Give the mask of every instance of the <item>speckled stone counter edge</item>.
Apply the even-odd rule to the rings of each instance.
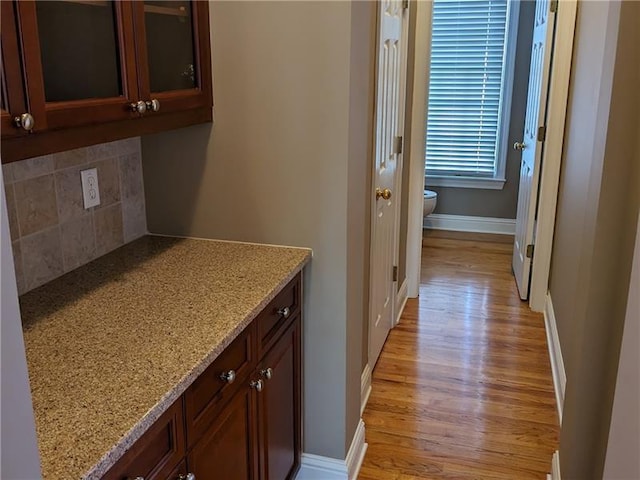
[[[238,336],[276,296],[304,267],[310,261],[312,253],[310,249],[294,247],[300,250],[307,251],[307,256],[297,265],[281,281],[237,326],[234,330],[217,345],[211,351],[146,413],[131,430],[124,435],[118,443],[111,448],[86,474],[82,479],[89,480],[99,480],[152,425],[188,388]],[[294,248],[272,245],[268,246],[279,248]],[[243,242],[230,242],[234,243],[245,243]]]

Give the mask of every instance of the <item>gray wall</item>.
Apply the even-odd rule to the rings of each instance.
[[[344,459],[359,419],[363,294],[366,289],[364,266],[369,258],[350,253],[367,251],[367,196],[366,173],[371,142],[366,126],[370,123],[371,110],[366,91],[354,96],[358,88],[370,89],[370,60],[366,60],[371,44],[371,6],[345,2],[211,2],[211,19],[215,123],[144,138],[142,148],[149,230],[153,232],[312,247],[314,256],[305,273],[304,370],[304,452]]]
[[[640,42],[640,4],[635,2],[581,2],[579,5],[567,124],[551,270],[550,288],[565,366],[567,381],[560,442],[560,459],[563,478],[572,479],[602,478],[623,326],[625,316],[640,200],[640,153],[636,140],[640,134],[640,96],[636,87],[640,82],[640,73],[637,47]]]
[[[516,62],[511,110],[506,167],[506,181],[502,190],[489,190],[465,188],[434,187],[427,184],[428,189],[438,192],[437,206],[434,213],[442,214],[503,218],[514,219],[516,216],[518,189],[519,185],[520,153],[510,148],[513,143],[522,139],[526,106],[535,3],[531,1],[522,1],[520,5],[516,58]]]
[[[638,224],[634,257],[627,309],[623,335],[609,438],[603,478],[612,480],[619,479],[640,479],[640,426],[640,297],[638,293],[640,289],[640,218]],[[640,152],[640,134],[638,140],[638,152]]]
[[[0,383],[0,416],[3,420],[0,424],[0,478],[11,480],[29,480],[41,477],[40,466],[35,427],[19,309],[16,281],[14,274],[12,249],[9,240],[9,230],[4,187],[0,181],[0,190],[1,266],[0,334],[1,344],[0,349],[2,372]]]

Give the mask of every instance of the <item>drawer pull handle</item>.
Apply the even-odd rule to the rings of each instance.
[[[258,392],[261,392],[263,389],[264,384],[262,380],[259,380],[255,381],[251,381],[250,383],[250,387],[254,389]]]
[[[234,370],[230,370],[227,372],[223,372],[225,373],[220,374],[220,379],[228,383],[232,383],[235,381],[236,377],[236,373]]]
[[[267,380],[271,380],[273,376],[273,369],[269,367],[260,371],[261,376],[265,378]]]
[[[192,473],[187,473],[189,474],[180,474],[177,478],[177,480],[196,480],[196,476]]]
[[[290,316],[291,312],[290,308],[287,306],[288,307],[284,307],[278,310],[277,309],[277,313],[286,319],[287,318]]]

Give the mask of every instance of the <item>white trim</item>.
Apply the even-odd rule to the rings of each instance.
[[[540,312],[544,309],[548,286],[555,222],[557,201],[564,136],[573,50],[577,5],[577,0],[564,0],[559,2],[556,17],[556,28],[553,51],[553,61],[548,96],[548,105],[546,127],[547,135],[544,146],[540,178],[539,201],[537,209],[537,223],[535,233],[535,254],[532,261],[532,272],[530,292],[530,306],[532,310]]]
[[[560,424],[562,424],[562,416],[566,385],[566,376],[557,327],[551,296],[547,293],[544,314],[544,318],[548,349],[552,370],[552,374],[556,400],[557,408]]]
[[[361,416],[366,408],[371,391],[372,387],[372,372],[369,364],[367,363],[365,366],[361,375]]]
[[[406,277],[398,290],[396,297],[396,306],[394,323],[393,325],[394,327],[399,324],[400,320],[402,314],[408,299],[408,282]]]
[[[364,422],[360,419],[351,444],[346,456],[345,461],[313,454],[303,453],[301,460],[301,467],[296,477],[296,480],[356,480],[363,461],[368,446],[365,442],[365,427]]]
[[[434,176],[430,175],[425,177],[425,184],[427,189],[432,186],[439,187],[464,188],[498,190],[502,190],[506,181],[504,178],[495,178],[467,177],[445,176]]]
[[[465,216],[459,215],[431,214],[426,217],[424,222],[425,228],[429,229],[470,232],[499,234],[514,235],[516,222],[515,219],[508,219],[487,217]]]
[[[560,463],[559,456],[559,452],[555,451],[553,455],[552,462],[552,470],[551,475],[548,475],[548,479],[551,480],[561,480]]]
[[[428,92],[424,86],[429,84],[429,56],[423,52],[430,52],[431,34],[432,2],[418,1],[412,1],[409,8],[416,8],[415,43],[415,53],[413,61],[413,72],[414,76],[412,97],[411,116],[411,141],[407,148],[406,165],[410,167],[409,178],[407,248],[407,265],[408,297],[417,298],[419,291],[422,244],[423,203],[425,170],[424,149],[424,134],[426,130],[426,116]]]
[[[360,419],[351,444],[345,459],[349,480],[356,480],[364,459],[368,445],[365,441],[365,425],[362,419]]]

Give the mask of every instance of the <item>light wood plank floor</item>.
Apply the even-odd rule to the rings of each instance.
[[[551,468],[552,453],[557,449],[559,428],[542,314],[533,313],[519,298],[511,271],[511,244],[427,237],[423,247],[422,279],[419,299],[410,299],[398,326],[392,330],[373,373],[372,392],[364,414],[367,441],[369,445],[359,477],[363,480],[459,479],[544,479]]]

